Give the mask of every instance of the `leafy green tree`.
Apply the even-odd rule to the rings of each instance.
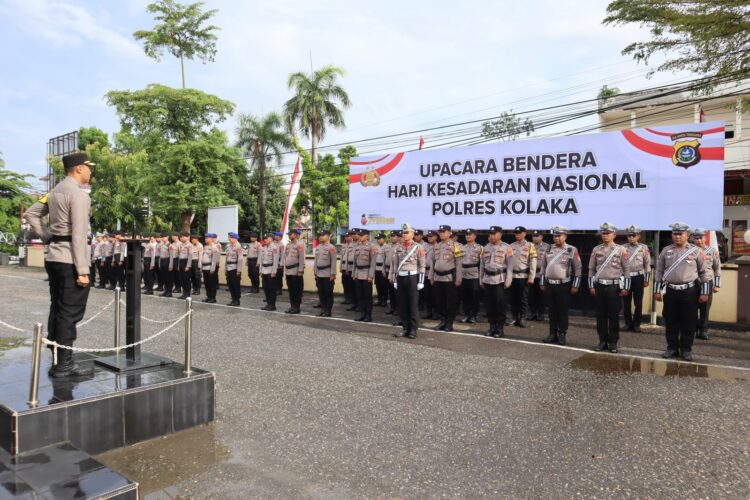
[[[146,89],[134,91],[110,91],[105,96],[107,103],[115,107],[122,126],[122,131],[133,134],[146,148],[165,141],[175,142],[194,139],[207,129],[231,116],[235,107],[233,103],[195,89],[176,89],[157,84],[151,84]]]
[[[261,232],[258,194],[260,190],[259,170],[252,167],[248,170],[248,166],[244,161],[236,164],[237,189],[228,191],[228,195],[234,199],[240,205],[239,228]],[[266,170],[264,182],[266,195],[265,214],[265,231],[280,229],[286,202],[286,196],[284,176],[273,167],[269,165]]]
[[[338,128],[346,127],[342,111],[351,105],[348,94],[337,82],[337,78],[345,76],[345,71],[341,67],[331,66],[325,66],[309,75],[302,72],[296,72],[291,74],[288,79],[288,86],[295,94],[284,104],[284,113],[289,131],[293,132],[296,126],[303,136],[311,138],[312,163],[317,166],[318,156],[318,144],[324,137],[328,125]]]
[[[648,28],[652,40],[631,43],[621,52],[625,55],[630,55],[637,61],[647,63],[654,54],[663,53],[667,55],[667,60],[656,68],[657,71],[673,71],[686,70],[697,74],[714,76],[735,75],[746,78],[750,70],[750,49],[748,45],[748,33],[750,29],[750,2],[746,0],[614,0],[609,3],[603,23],[607,25],[620,25],[635,24]]]
[[[605,83],[601,88],[597,96],[598,101],[604,100],[608,98],[616,96],[620,94],[620,89],[616,87],[609,87]]]
[[[523,134],[529,136],[534,130],[534,125],[532,120],[528,118],[522,120],[515,115],[512,111],[508,112],[503,112],[498,119],[483,122],[481,136],[487,139],[496,139],[500,141],[511,141],[515,140]]]
[[[173,226],[171,221],[179,220],[179,230],[189,231],[193,220],[200,220],[212,205],[234,203],[233,199],[226,194],[237,182],[233,165],[242,161],[239,150],[230,145],[225,134],[214,126],[232,114],[235,104],[194,89],[174,89],[159,85],[150,85],[147,89],[136,91],[112,91],[106,95],[108,102],[116,108],[122,127],[115,139],[117,148],[123,152],[136,153],[143,150],[148,156],[148,163],[141,172],[145,194],[150,199],[156,226],[162,229]]]
[[[12,234],[19,234],[20,230],[20,223],[21,211],[32,203],[33,199],[24,191],[31,188],[30,184],[24,180],[30,176],[6,170],[2,156],[0,156],[0,231]],[[4,244],[0,244],[0,251],[16,254],[17,248],[11,245]]]
[[[295,203],[295,208],[298,214],[304,207],[312,206],[312,225],[319,231],[325,229],[335,233],[336,229],[348,222],[349,212],[349,160],[358,155],[355,146],[349,145],[339,150],[337,157],[329,154],[321,158],[317,165],[313,165],[310,153],[298,147],[304,170],[304,174],[301,180],[300,193]]]
[[[278,166],[281,161],[281,156],[284,151],[293,147],[292,141],[283,128],[282,116],[277,113],[273,112],[261,117],[257,117],[251,114],[241,114],[238,119],[237,134],[237,145],[248,159],[249,157],[255,170],[257,185],[258,209],[258,226],[261,232],[265,232],[267,227],[266,220],[267,178],[268,162],[275,162]]]
[[[87,146],[94,144],[98,144],[101,146],[109,146],[109,139],[107,133],[100,129],[92,126],[93,127],[81,127],[79,130],[78,149],[82,151],[86,150]]]
[[[133,35],[135,39],[143,42],[145,52],[147,56],[159,61],[166,51],[179,59],[181,64],[182,88],[186,88],[184,60],[198,58],[204,63],[214,60],[216,52],[216,43],[217,37],[214,33],[221,28],[206,23],[218,10],[202,11],[203,2],[192,3],[186,5],[170,0],[160,0],[147,6],[148,11],[155,14],[156,25],[152,31],[142,30],[136,31]]]

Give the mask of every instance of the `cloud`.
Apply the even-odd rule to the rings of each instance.
[[[63,2],[54,2],[47,0],[12,0],[9,8],[4,10],[4,16],[16,22],[18,27],[30,34],[44,39],[58,49],[79,48],[85,44],[93,43],[99,44],[116,55],[130,58],[143,57],[142,50],[129,36],[125,36],[112,29],[106,27],[88,10],[84,7]]]

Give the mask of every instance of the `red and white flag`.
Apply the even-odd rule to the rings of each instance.
[[[419,147],[418,149],[420,150],[423,149],[425,142],[425,141],[423,137],[424,136],[420,136]]]
[[[703,106],[699,104],[698,106],[699,114],[699,122],[702,123],[707,121],[705,113],[702,107]]]
[[[290,213],[300,189],[300,181],[303,173],[303,169],[299,155],[292,176],[288,193],[288,197],[281,226],[282,240],[285,245],[289,240],[288,234],[289,226],[289,219]]]

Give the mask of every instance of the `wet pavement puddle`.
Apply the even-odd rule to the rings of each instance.
[[[131,480],[139,483],[139,491],[141,496],[166,490],[173,495],[177,492],[171,492],[173,486],[202,474],[213,465],[230,458],[229,449],[218,442],[214,424],[209,424],[123,448],[104,453],[95,457],[101,462],[119,472]]]
[[[579,369],[605,374],[641,373],[668,377],[671,376],[704,378],[727,381],[750,380],[750,372],[729,367],[724,367],[694,363],[625,356],[613,356],[589,353],[572,360],[568,365],[572,368]]]

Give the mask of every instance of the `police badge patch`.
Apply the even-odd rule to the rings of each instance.
[[[686,132],[671,136],[671,140],[675,141],[674,146],[674,153],[672,158],[673,164],[686,169],[695,165],[701,161],[700,144],[699,140],[703,134],[698,132]],[[679,140],[688,138],[693,140]]]

